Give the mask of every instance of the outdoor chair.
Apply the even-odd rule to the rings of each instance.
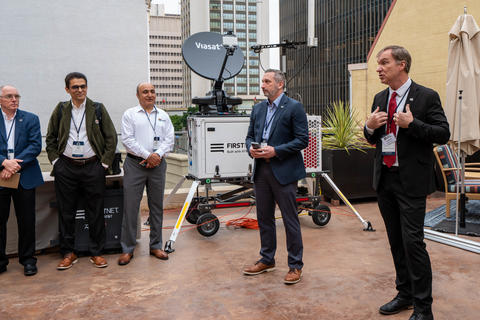
[[[459,163],[457,155],[451,148],[449,145],[435,146],[433,150],[443,177],[445,188],[446,210],[446,217],[450,218],[450,201],[456,199],[457,191],[457,183],[459,180],[458,171]],[[469,199],[480,200],[480,163],[465,163],[465,194]]]

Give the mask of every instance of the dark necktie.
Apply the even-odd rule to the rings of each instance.
[[[393,119],[394,114],[397,108],[396,98],[397,94],[396,92],[393,92],[390,99],[389,103],[388,118],[387,132],[386,133],[387,135],[391,133],[395,136],[396,136],[396,125]],[[386,166],[390,168],[395,162],[396,158],[396,154],[391,155],[384,155],[383,160]]]

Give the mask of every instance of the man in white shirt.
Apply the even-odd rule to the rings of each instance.
[[[122,117],[122,141],[126,149],[127,153],[123,168],[124,172],[123,186],[124,190],[124,210],[121,237],[122,254],[119,258],[118,265],[127,265],[132,258],[136,243],[137,218],[144,188],[146,185],[148,199],[150,230],[150,254],[161,260],[168,260],[168,254],[162,250],[163,203],[165,182],[166,166],[165,156],[173,149],[174,141],[174,129],[168,114],[155,106],[156,95],[154,86],[149,83],[142,83],[137,86],[137,97],[140,104],[127,110]]]
[[[108,266],[107,261],[101,256],[105,243],[104,198],[106,171],[113,161],[117,144],[117,135],[112,121],[104,105],[93,101],[87,98],[87,80],[85,74],[73,72],[67,75],[65,79],[65,90],[71,97],[71,101],[58,103],[50,118],[46,138],[46,149],[49,159],[53,165],[53,174],[55,178],[55,186],[59,215],[60,239],[60,249],[63,259],[57,266],[58,271],[68,269],[77,261],[77,254],[75,250],[75,217],[79,201],[84,200],[85,215],[89,226],[89,249],[91,256],[90,260],[95,266],[100,268]]]

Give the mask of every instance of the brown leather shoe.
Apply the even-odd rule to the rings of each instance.
[[[70,253],[65,254],[63,259],[57,266],[57,270],[65,270],[71,268],[78,260],[77,256],[72,252]]]
[[[302,273],[301,269],[290,268],[290,269],[286,276],[285,275],[284,283],[287,284],[294,284],[300,281],[301,279],[301,273]]]
[[[118,264],[121,265],[127,265],[133,258],[133,253],[122,253],[119,258],[118,260]]]
[[[151,249],[150,251],[150,255],[152,255],[161,260],[168,260],[168,254],[164,251],[160,249]]]
[[[265,272],[269,272],[274,271],[275,267],[275,265],[267,265],[259,261],[258,261],[253,265],[248,267],[243,270],[243,274],[246,275],[257,275]]]
[[[99,268],[103,268],[108,266],[106,259],[101,256],[94,256],[90,257],[90,262],[95,265],[95,267]]]

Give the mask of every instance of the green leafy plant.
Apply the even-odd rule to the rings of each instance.
[[[356,117],[356,112],[351,110],[347,102],[346,104],[342,101],[337,101],[332,103],[332,107],[328,109],[322,132],[322,147],[325,149],[345,149],[349,154],[349,149],[353,149],[366,152],[362,149],[371,147],[363,136],[362,126],[355,121]]]

